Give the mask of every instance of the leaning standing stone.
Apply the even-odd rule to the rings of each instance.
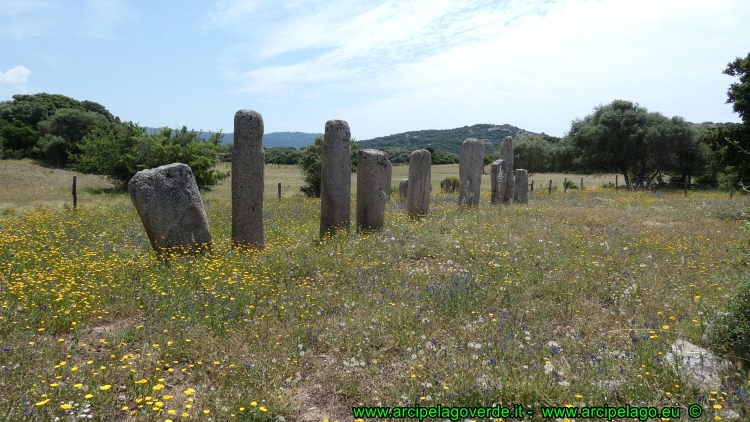
[[[507,168],[505,160],[499,159],[491,164],[491,203],[495,204],[502,202],[507,185],[506,179],[507,175]]]
[[[234,116],[234,145],[232,155],[232,241],[234,246],[262,249],[264,245],[263,201],[264,187],[264,152],[262,142],[264,127],[262,116],[253,110],[239,110]]]
[[[128,190],[132,201],[140,217],[153,248],[159,256],[170,252],[191,254],[211,248],[211,236],[205,211],[195,178],[189,166],[181,163],[175,163],[137,172],[128,183]]]
[[[523,204],[527,204],[528,200],[528,171],[524,169],[515,169],[515,182],[514,197],[513,202]]]
[[[484,156],[484,144],[475,138],[471,138],[464,141],[461,148],[459,163],[459,175],[460,179],[458,200],[458,204],[475,205],[479,203],[481,181]]]
[[[387,196],[386,190],[390,191],[387,181],[388,171],[390,163],[385,152],[372,149],[366,149],[358,151],[357,172],[357,230],[371,230],[378,231],[383,227],[385,206]]]
[[[422,216],[426,216],[429,212],[429,208],[431,183],[431,155],[429,151],[422,149],[411,153],[409,159],[409,174],[407,196],[407,213],[410,218],[418,218]]]
[[[514,190],[514,162],[513,137],[508,136],[504,139],[503,146],[503,158],[506,163],[506,188],[502,199],[504,203],[510,202],[514,196],[513,192]]]
[[[408,192],[408,179],[402,179],[399,184],[399,194],[401,198],[402,199],[406,200]]]
[[[348,123],[342,120],[330,120],[326,122],[324,138],[321,154],[321,209],[320,232],[321,237],[327,235],[332,235],[339,230],[348,231],[350,223],[351,169],[351,148],[350,143],[351,135]]]

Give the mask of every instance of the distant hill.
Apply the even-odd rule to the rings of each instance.
[[[414,150],[424,148],[429,145],[436,151],[460,154],[460,146],[467,138],[477,138],[485,143],[486,152],[493,151],[506,136],[516,137],[520,135],[533,133],[508,124],[501,125],[487,124],[477,124],[459,128],[440,130],[425,130],[406,132],[357,142],[360,148],[371,148],[396,147]]]
[[[263,144],[266,148],[270,148],[279,146],[284,147],[294,147],[298,149],[306,146],[314,141],[315,137],[324,135],[320,133],[286,132],[275,132],[271,133],[265,133],[263,136]],[[233,133],[223,133],[222,144],[233,144],[234,142]],[[200,136],[202,139],[206,139],[212,135],[212,132],[200,132]],[[158,133],[158,128],[147,128],[147,133]]]

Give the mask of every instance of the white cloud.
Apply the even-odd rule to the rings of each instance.
[[[586,116],[594,106],[620,98],[636,101],[653,110],[700,120],[722,113],[724,89],[716,90],[717,85],[731,83],[720,72],[733,57],[746,54],[747,44],[742,42],[743,29],[750,16],[745,0],[704,1],[698,0],[510,0],[502,2],[433,0],[408,2],[390,1],[371,3],[342,1],[272,4],[256,0],[222,3],[211,11],[214,24],[237,31],[244,40],[227,49],[226,75],[239,84],[239,91],[277,99],[281,93],[295,97],[314,96],[331,92],[347,101],[328,101],[340,116],[348,115],[365,123],[368,115],[403,122],[402,131],[428,127],[455,127],[457,121],[526,124],[525,128],[560,135],[573,118]],[[275,64],[277,58],[304,52],[295,63]]]
[[[52,1],[42,0],[0,0],[0,35],[9,35],[17,40],[31,37],[41,35],[47,32],[55,25],[55,21],[51,15],[58,9],[58,5]]]
[[[26,83],[31,72],[31,71],[23,66],[17,66],[5,72],[0,72],[0,82],[5,83],[12,85],[22,85]]]
[[[135,16],[134,12],[125,0],[87,0],[86,23],[87,34],[106,38],[110,38],[114,29],[121,24]]]

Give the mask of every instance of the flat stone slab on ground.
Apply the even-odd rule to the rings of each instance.
[[[681,375],[688,379],[690,383],[698,387],[703,391],[718,391],[721,387],[720,371],[723,363],[710,351],[683,340],[677,340],[671,346],[671,352],[665,355],[665,360],[671,364],[676,365]]]

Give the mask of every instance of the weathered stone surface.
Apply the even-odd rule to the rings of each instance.
[[[704,392],[720,390],[721,386],[720,372],[722,364],[718,358],[709,351],[686,341],[678,340],[671,345],[672,352],[665,354],[665,360],[669,363],[676,366],[681,375],[688,379],[691,384],[696,386]]]
[[[514,183],[515,187],[514,192],[513,202],[523,204],[528,204],[528,191],[529,187],[528,180],[528,171],[524,169],[515,169],[515,178]]]
[[[264,247],[263,197],[264,193],[264,151],[262,141],[264,126],[262,115],[252,110],[238,110],[234,117],[234,142],[231,165],[232,181],[232,241],[234,246],[247,247],[260,249]]]
[[[175,163],[151,169],[142,170],[135,174],[128,184],[128,190],[132,201],[139,215],[154,250],[160,255],[167,252],[184,253],[194,253],[210,248],[211,236],[205,211],[195,178],[189,166],[181,163]]]
[[[357,229],[378,231],[383,227],[385,206],[390,186],[387,179],[390,166],[386,153],[373,149],[365,149],[358,152],[357,171]]]
[[[510,203],[514,195],[514,160],[513,137],[507,136],[503,142],[503,159],[506,163],[506,167],[507,171],[505,180],[506,182],[506,186],[503,198],[503,203]]]
[[[460,182],[459,187],[458,204],[475,205],[479,204],[481,182],[484,156],[484,144],[476,138],[471,138],[464,141],[461,148],[459,163],[459,174]]]
[[[386,178],[387,194],[387,200],[390,200],[392,187],[392,163],[388,160],[386,160],[387,162]]]
[[[342,120],[330,120],[326,122],[324,138],[321,154],[321,209],[320,236],[331,235],[340,230],[349,231],[351,210],[350,202],[351,190],[351,148],[350,144],[351,134],[348,123]]]
[[[431,153],[424,149],[411,152],[409,160],[409,178],[407,194],[407,213],[410,218],[417,218],[422,216],[426,216],[429,212],[430,193],[431,187]]]
[[[399,183],[399,194],[401,198],[402,199],[406,200],[408,191],[408,179],[402,179]]]
[[[507,185],[506,179],[508,174],[506,161],[502,159],[498,159],[491,164],[491,203],[495,204],[500,203],[503,201],[504,196]]]

